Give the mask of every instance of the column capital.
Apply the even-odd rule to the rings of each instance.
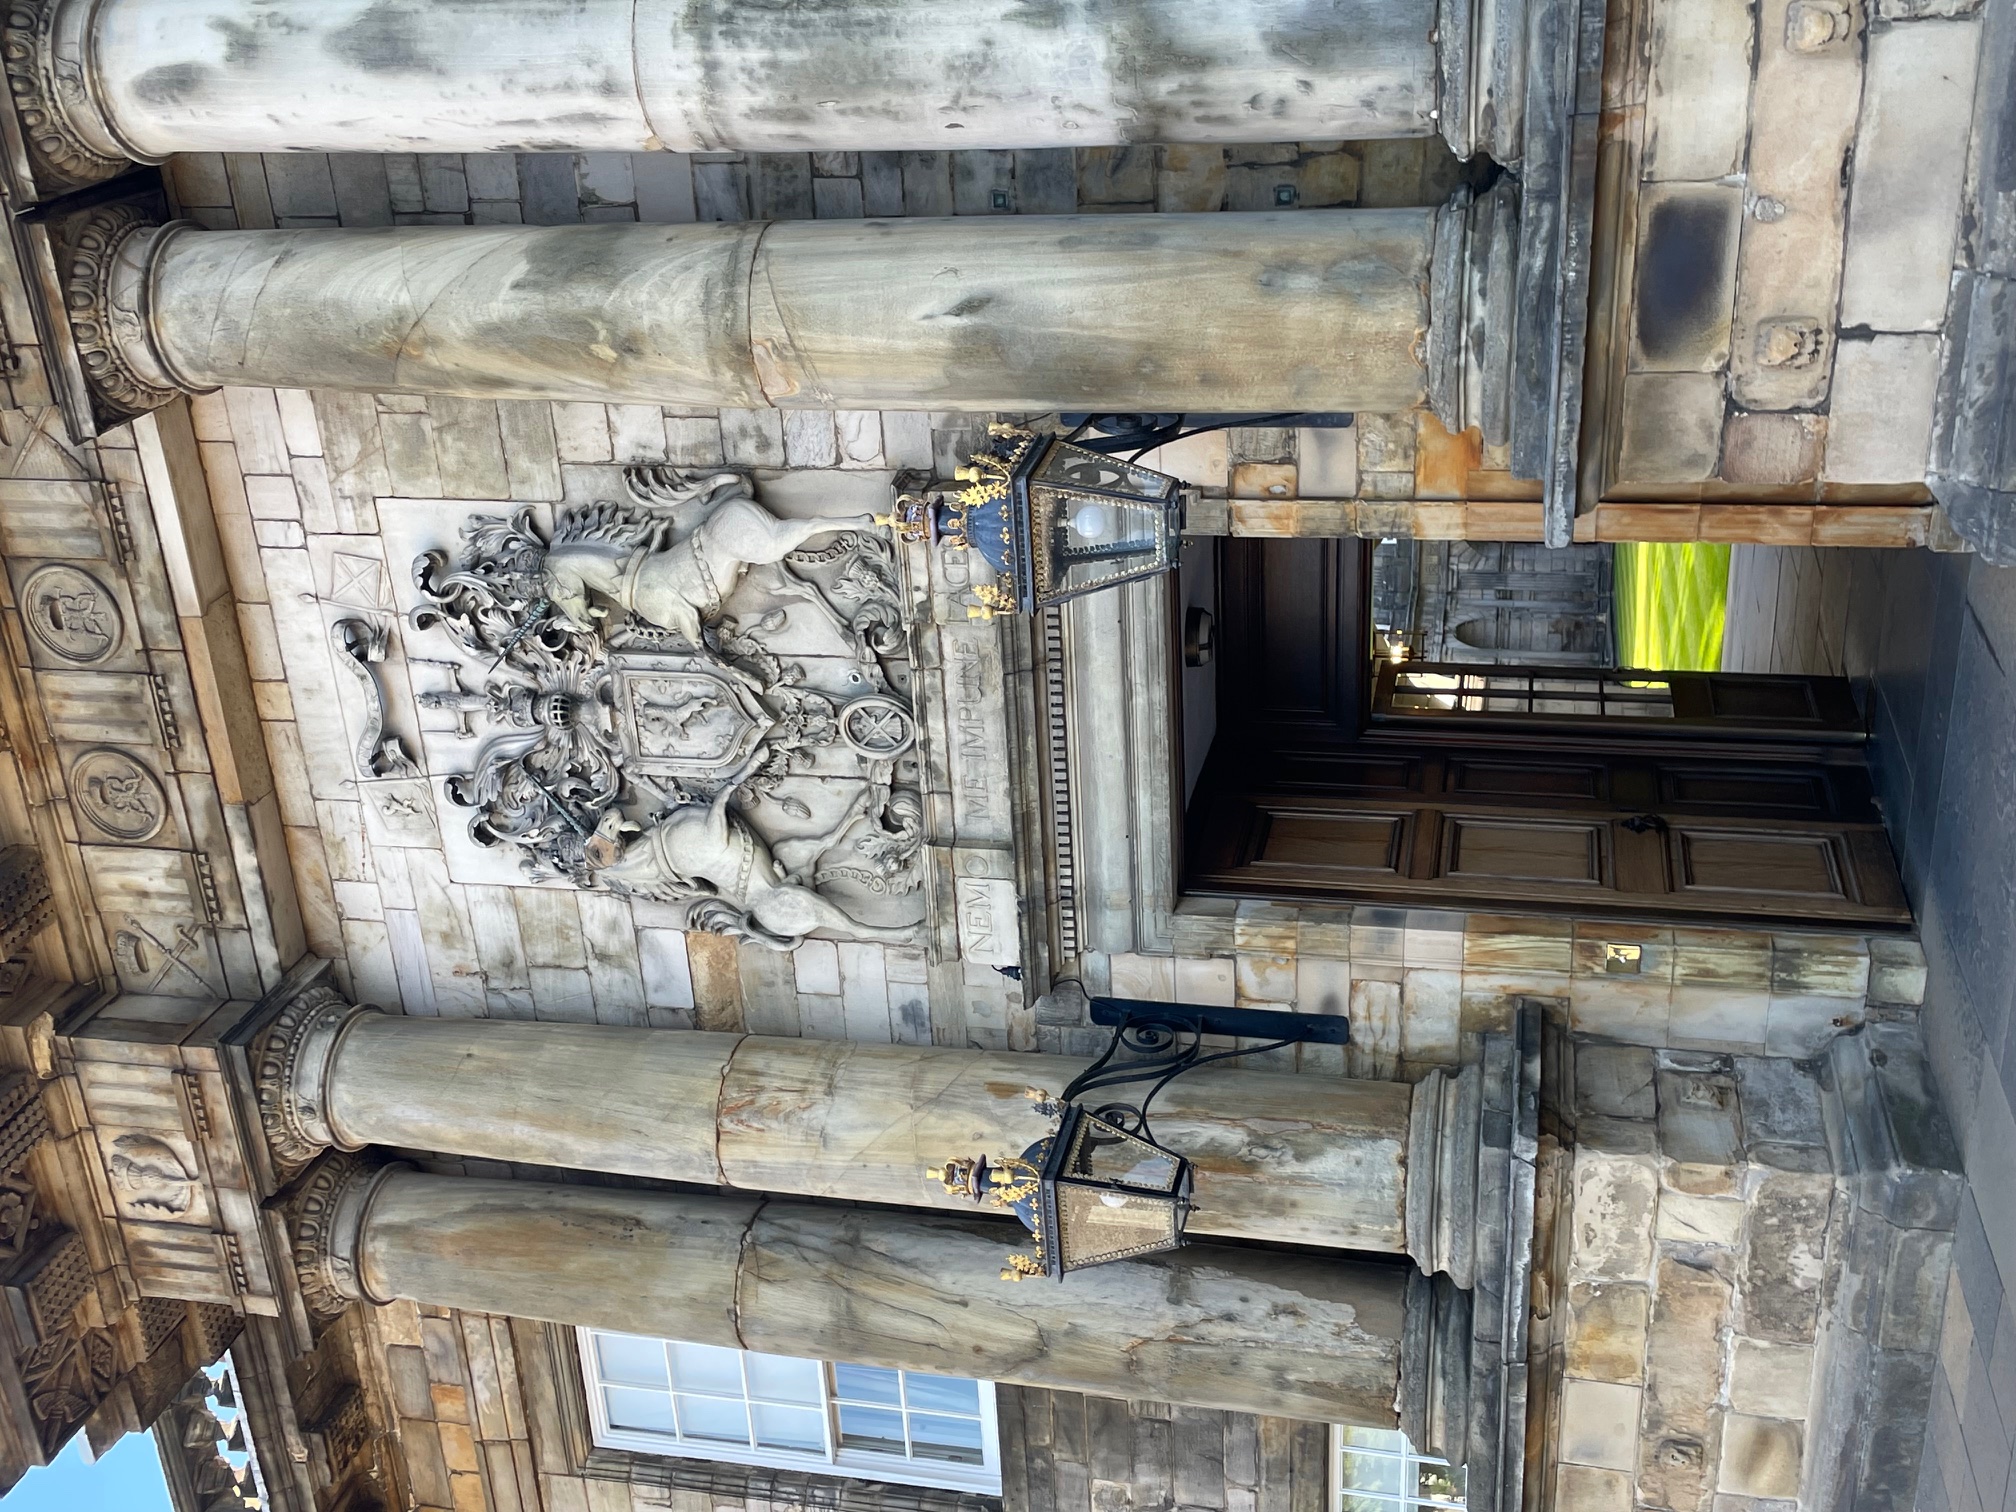
[[[363,1229],[373,1200],[385,1181],[394,1173],[412,1167],[343,1152],[328,1155],[311,1169],[287,1202],[286,1217],[292,1257],[306,1308],[317,1322],[332,1320],[357,1301],[381,1304],[388,1299],[371,1296],[362,1277],[359,1264]]]
[[[119,140],[98,104],[89,38],[93,0],[8,0],[0,26],[0,56],[39,198],[47,198],[109,179],[127,170],[134,161],[159,161],[128,150]]]
[[[64,307],[80,364],[103,424],[115,424],[161,406],[188,389],[169,370],[153,339],[149,301],[151,267],[166,243],[181,232],[184,223],[164,224],[139,204],[120,203],[101,206],[59,226]]]
[[[323,1151],[332,1147],[347,1148],[328,1120],[328,1076],[335,1052],[347,1029],[360,1018],[381,1011],[373,1007],[352,1005],[325,982],[317,981],[300,990],[254,1040],[251,1058],[260,1117],[278,1174],[284,1181],[307,1166]]]

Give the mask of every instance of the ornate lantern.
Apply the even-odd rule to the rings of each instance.
[[[1003,1280],[1042,1275],[1061,1280],[1068,1271],[1179,1248],[1192,1205],[1192,1162],[1153,1139],[1146,1110],[1167,1083],[1197,1067],[1306,1040],[1348,1041],[1348,1021],[1340,1016],[1300,1015],[1101,998],[1092,1000],[1093,1021],[1115,1028],[1107,1050],[1055,1099],[1033,1089],[1028,1093],[1044,1114],[1060,1118],[1056,1130],[1015,1157],[990,1163],[987,1156],[957,1158],[927,1172],[950,1192],[1014,1212],[1035,1239],[1035,1255],[1010,1255]],[[1084,1107],[1076,1099],[1100,1087],[1152,1082],[1138,1103],[1112,1101]],[[1263,1040],[1248,1047],[1207,1054],[1202,1047],[1206,1034]]]
[[[977,552],[995,570],[996,582],[975,587],[982,617],[997,612],[1032,612],[1036,608],[1173,569],[1178,564],[1184,507],[1192,489],[1176,478],[1052,436],[1009,425],[993,425],[989,442],[956,476],[966,486],[948,498],[933,489],[901,496],[894,521],[908,540],[936,539]]]

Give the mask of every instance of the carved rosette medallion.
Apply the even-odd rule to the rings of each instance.
[[[288,1207],[288,1223],[294,1263],[298,1272],[305,1305],[316,1319],[326,1321],[341,1315],[354,1301],[381,1301],[369,1295],[358,1270],[358,1249],[369,1204],[381,1182],[393,1171],[407,1168],[397,1163],[381,1165],[347,1152],[328,1155],[307,1174]]]
[[[0,27],[0,63],[4,63],[10,92],[39,186],[52,195],[98,183],[122,173],[132,165],[132,157],[117,151],[102,116],[90,100],[80,34],[92,7],[58,0],[10,0]]]
[[[154,349],[144,307],[147,267],[164,231],[147,213],[128,205],[111,205],[92,212],[72,228],[68,237],[68,261],[64,273],[64,301],[78,358],[101,410],[113,421],[128,419],[166,404],[181,392]]]
[[[75,809],[91,824],[111,839],[134,843],[150,840],[165,826],[169,811],[166,793],[153,773],[135,757],[116,748],[102,747],[84,752],[70,768],[69,787]]]
[[[101,663],[119,647],[123,636],[123,620],[114,594],[91,574],[67,563],[54,563],[34,571],[23,584],[20,597],[23,623],[37,644],[63,661],[85,666]]]
[[[290,1178],[339,1141],[326,1118],[326,1085],[328,1068],[345,1029],[360,1017],[379,1010],[352,1005],[326,984],[310,985],[286,1005],[255,1041],[252,1054],[257,1100],[272,1159],[283,1181]]]

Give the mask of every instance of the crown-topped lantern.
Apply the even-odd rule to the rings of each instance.
[[[975,585],[973,617],[1029,612],[1078,596],[1166,572],[1178,565],[1185,505],[1194,489],[1175,477],[1024,427],[997,423],[989,427],[989,442],[955,473],[961,489],[913,491],[900,497],[893,522],[907,540],[930,540],[978,554],[994,571],[994,582]]]

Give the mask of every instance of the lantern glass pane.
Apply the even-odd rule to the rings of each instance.
[[[1032,542],[1037,557],[1034,582],[1042,596],[1065,596],[1164,571],[1172,564],[1170,518],[1164,505],[1062,491],[1038,484],[1031,490]]]
[[[1057,1187],[1059,1260],[1066,1271],[1128,1256],[1174,1249],[1179,1242],[1178,1209],[1171,1197],[1064,1184]]]
[[[1125,496],[1159,505],[1176,481],[1172,476],[1062,442],[1054,445],[1034,474],[1034,482],[1057,484],[1069,489]]]
[[[1066,1179],[1074,1178],[1121,1185],[1159,1193],[1172,1193],[1182,1173],[1181,1158],[1144,1139],[1131,1135],[1090,1114],[1080,1119],[1064,1171]]]

